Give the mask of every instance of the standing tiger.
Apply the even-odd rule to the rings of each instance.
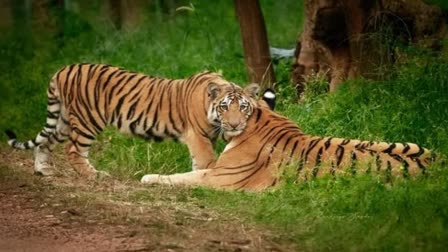
[[[212,142],[220,134],[214,107],[214,98],[219,97],[241,95],[246,92],[251,92],[248,88],[244,90],[236,85],[225,80],[218,73],[206,72],[197,74],[185,79],[172,80],[149,76],[129,71],[113,66],[101,64],[73,64],[60,69],[52,78],[47,92],[48,100],[46,124],[42,130],[34,139],[24,142],[16,141],[16,135],[10,130],[5,131],[9,138],[8,144],[17,149],[26,149],[35,148],[35,160],[34,171],[43,175],[53,175],[53,170],[48,163],[49,155],[56,143],[61,143],[69,139],[65,149],[70,163],[79,174],[92,179],[99,173],[88,161],[88,150],[96,136],[108,125],[112,125],[124,133],[130,133],[144,138],[160,140],[167,137],[177,139],[184,143],[188,146],[192,159],[193,169],[203,169],[211,166],[215,159]],[[256,95],[252,93],[245,95],[251,99]]]
[[[212,168],[177,174],[169,175],[148,174],[144,176],[140,181],[150,184],[154,183],[167,184],[195,185],[234,190],[262,190],[277,184],[285,166],[294,166],[299,176],[307,178],[320,176],[325,174],[352,173],[383,171],[393,174],[412,175],[419,173],[424,173],[432,158],[430,151],[415,144],[409,143],[396,143],[374,142],[328,137],[320,137],[307,135],[293,122],[264,106],[253,105],[251,116],[246,121],[238,107],[242,105],[234,100],[230,102],[219,102],[219,108],[222,128],[226,137],[231,139]],[[245,126],[244,130],[234,133],[228,126],[227,122],[233,118],[239,118],[239,123]]]

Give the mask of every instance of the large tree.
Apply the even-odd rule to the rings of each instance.
[[[264,20],[260,5],[258,0],[234,0],[235,10],[239,21],[243,47],[246,64],[250,81],[254,83],[258,83],[265,89],[269,87],[272,87],[275,81],[275,76],[269,52],[269,47]]]
[[[438,7],[429,5],[420,0],[407,1],[397,0],[323,0],[317,1],[305,0],[305,20],[303,33],[299,36],[296,52],[296,56],[293,68],[293,82],[299,94],[303,91],[306,77],[313,73],[320,73],[326,75],[330,85],[330,91],[334,91],[345,78],[360,76],[375,78],[381,78],[387,68],[396,61],[397,46],[399,43],[408,44],[412,43],[425,46],[434,49],[438,48],[445,31],[445,21],[441,11]]]

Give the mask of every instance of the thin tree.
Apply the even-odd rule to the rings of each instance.
[[[235,11],[239,22],[244,54],[249,77],[250,81],[261,85],[263,89],[270,87],[272,88],[275,81],[275,77],[270,55],[267,35],[263,15],[258,0],[234,0]]]

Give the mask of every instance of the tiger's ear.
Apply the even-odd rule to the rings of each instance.
[[[276,101],[276,95],[274,90],[270,88],[269,88],[264,91],[264,92],[261,99],[265,102],[267,103],[268,107],[272,110],[274,110]]]
[[[255,83],[251,83],[244,88],[244,92],[248,95],[253,98],[257,98],[258,94],[259,94],[260,88],[259,84]]]
[[[209,84],[207,88],[208,96],[211,100],[212,100],[216,99],[219,94],[220,90],[221,91],[218,85],[219,84],[217,84],[213,82],[209,83]]]

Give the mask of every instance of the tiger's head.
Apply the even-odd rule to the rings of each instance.
[[[208,111],[208,119],[211,124],[219,128],[220,132],[224,133],[224,138],[233,137],[241,134],[246,127],[248,121],[254,110],[258,105],[256,98],[261,87],[257,84],[250,84],[246,87],[244,89],[236,85],[223,87],[214,83],[210,83],[208,86],[208,95],[211,102]]]

